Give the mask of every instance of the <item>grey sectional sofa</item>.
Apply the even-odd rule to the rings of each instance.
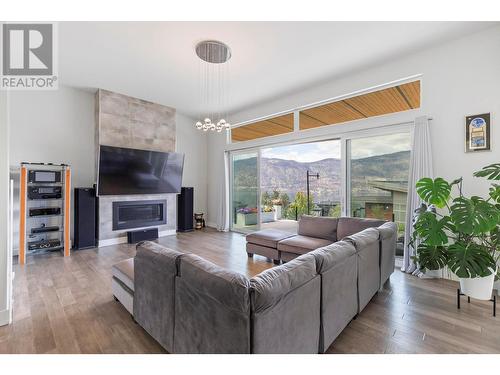
[[[319,353],[326,351],[343,329],[365,306],[393,271],[396,233],[396,226],[392,223],[385,223],[378,227],[363,229],[370,225],[365,222],[349,222],[349,227],[362,229],[359,233],[340,232],[346,235],[344,239],[313,250],[281,265],[269,269],[250,279],[242,275],[222,268],[196,255],[178,252],[150,242],[139,243],[134,261],[134,319],[169,352],[176,353]],[[336,233],[345,228],[339,222]],[[388,263],[392,256],[392,268]]]
[[[170,353],[317,353],[320,334],[320,276],[316,271],[316,258],[312,255],[306,255],[284,265],[265,271],[251,279],[237,273],[222,268],[194,254],[183,254],[150,242],[145,242],[137,246],[137,254],[134,261],[135,271],[134,319]]]
[[[278,265],[280,261],[286,262],[318,248],[331,244],[348,236],[368,228],[381,226],[386,222],[382,220],[344,217],[338,218],[309,216],[304,214],[299,221],[297,235],[272,229],[261,230],[247,235],[247,253],[251,256],[255,254],[261,255],[273,260]]]

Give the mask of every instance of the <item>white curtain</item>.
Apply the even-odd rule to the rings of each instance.
[[[229,191],[230,187],[229,176],[229,153],[224,151],[223,158],[223,169],[220,180],[219,195],[218,193],[219,201],[217,215],[217,230],[225,232],[229,231]]]
[[[414,254],[414,249],[408,245],[413,232],[413,228],[412,221],[415,210],[421,205],[422,201],[416,192],[415,185],[418,180],[424,177],[430,177],[434,179],[432,163],[431,137],[430,133],[429,120],[428,116],[422,116],[415,119],[412,134],[412,144],[410,162],[408,186],[407,205],[405,228],[404,247],[404,255],[402,271],[413,274],[420,277],[424,276],[417,268],[411,258]]]

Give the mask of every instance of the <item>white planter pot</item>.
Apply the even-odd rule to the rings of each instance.
[[[481,300],[490,300],[492,295],[495,273],[494,273],[486,277],[468,278],[460,278],[460,288],[462,293],[473,298]]]
[[[261,221],[262,223],[266,223],[275,221],[274,216],[274,212],[261,212]]]
[[[237,213],[237,216],[236,225],[240,227],[245,226],[257,225],[257,213],[246,213],[248,214],[241,213]]]
[[[276,221],[281,220],[282,216],[282,206],[280,205],[273,205],[274,216],[274,220]]]

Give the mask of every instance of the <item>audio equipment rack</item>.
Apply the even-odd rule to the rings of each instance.
[[[25,265],[27,255],[32,255],[54,251],[62,251],[65,257],[70,255],[71,242],[70,237],[71,171],[69,164],[40,163],[34,163],[22,162],[20,168],[20,195],[19,264]]]

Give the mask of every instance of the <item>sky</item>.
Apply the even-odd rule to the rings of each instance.
[[[301,162],[312,162],[329,158],[341,159],[341,142],[337,140],[326,141],[293,145],[270,148],[262,150],[262,156],[269,158],[276,158]],[[352,159],[356,159],[402,151],[410,150],[410,136],[406,133],[395,134],[373,137],[354,139],[351,142],[351,153]]]
[[[382,136],[353,139],[351,142],[351,155],[352,159],[356,159],[379,155],[388,154],[403,151],[408,151],[411,149],[410,144],[410,137],[409,133],[399,133],[395,134],[391,134]]]
[[[262,150],[262,157],[283,159],[288,160],[292,160],[300,162],[311,162],[331,158],[340,159],[341,154],[340,147],[340,140],[331,140],[320,142],[299,144],[295,145],[283,146],[265,149]]]

